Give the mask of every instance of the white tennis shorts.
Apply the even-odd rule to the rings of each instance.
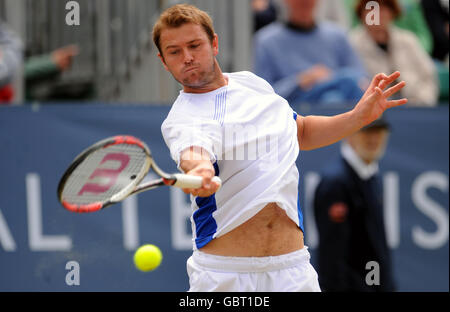
[[[310,256],[306,246],[304,248],[294,252],[278,256],[260,257],[231,257],[219,256],[208,254],[195,250],[187,262],[187,270],[189,277],[190,287],[189,292],[305,292],[319,292],[321,291],[318,281],[318,276],[315,270],[310,263]]]

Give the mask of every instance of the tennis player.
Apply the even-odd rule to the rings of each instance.
[[[173,6],[162,13],[153,30],[153,38],[163,65],[183,87],[162,126],[162,134],[179,169],[186,173],[203,177],[202,188],[183,190],[191,195],[192,209],[193,255],[186,261],[191,291],[320,291],[317,274],[310,262],[310,255],[303,241],[303,218],[298,195],[299,173],[295,163],[300,150],[311,150],[332,144],[355,132],[379,117],[388,108],[405,104],[407,99],[389,101],[389,97],[405,86],[403,82],[383,91],[400,76],[398,72],[388,76],[381,74],[377,75],[358,104],[349,112],[331,117],[312,116],[304,117],[296,114],[285,99],[277,95],[265,80],[249,72],[223,73],[216,59],[219,52],[219,42],[208,14],[191,5],[182,4]],[[221,189],[211,179],[216,175],[222,179]]]

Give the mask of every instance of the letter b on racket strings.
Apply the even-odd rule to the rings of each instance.
[[[98,183],[86,183],[82,188],[78,194],[80,196],[86,192],[90,193],[99,194],[108,191],[116,182],[119,174],[125,169],[129,162],[131,158],[127,155],[122,153],[111,153],[106,155],[101,162],[100,165],[108,161],[116,161],[120,162],[120,166],[116,169],[107,169],[97,168],[92,174],[89,178],[89,180],[93,180],[95,178],[105,178],[109,182],[100,184]]]

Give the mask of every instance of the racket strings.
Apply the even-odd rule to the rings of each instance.
[[[147,171],[148,157],[144,150],[136,145],[122,144],[108,146],[95,151],[80,163],[67,180],[62,193],[62,198],[69,203],[79,205],[85,205],[97,202],[104,202],[126,190],[131,189],[143,178]]]

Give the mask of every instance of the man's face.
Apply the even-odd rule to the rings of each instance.
[[[314,14],[314,11],[318,0],[284,0],[287,9],[293,14],[303,14],[307,13]]]
[[[165,68],[172,74],[175,79],[185,87],[194,88],[200,88],[211,82],[214,78],[215,74],[215,57],[218,53],[218,39],[216,35],[212,43],[201,25],[189,23],[176,28],[168,28],[163,30],[161,34],[160,41],[161,54],[158,55],[162,61]]]
[[[374,128],[358,132],[348,138],[348,142],[359,156],[363,160],[368,164],[377,161],[383,157],[387,144],[389,135],[389,131],[384,128]]]
[[[368,28],[373,31],[387,31],[387,30],[393,21],[394,19],[394,14],[390,7],[389,7],[385,5],[380,5],[379,23],[376,23],[372,25],[367,25]],[[363,21],[366,21],[367,19],[368,14],[371,14],[370,10],[365,10],[365,13],[363,13]]]

